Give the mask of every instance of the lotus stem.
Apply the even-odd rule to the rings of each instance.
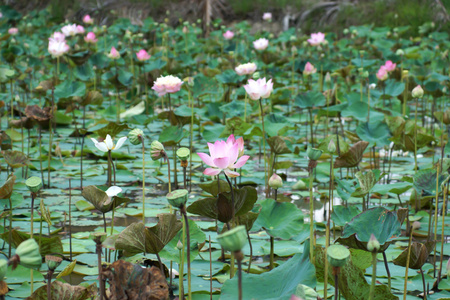
[[[376,279],[377,258],[377,252],[375,251],[373,252],[372,253],[372,277],[370,289],[369,300],[373,300],[374,298],[375,287]]]
[[[443,188],[443,198],[442,217],[441,237],[441,238],[440,265],[438,275],[438,283],[439,283],[441,275],[443,264],[443,259],[444,255],[442,255],[444,252],[444,240],[445,234],[444,236],[445,222],[445,217],[447,209],[446,205],[447,193],[448,186],[445,186],[445,188]]]
[[[340,267],[333,267],[334,278],[335,284],[335,300],[338,300],[339,296],[339,286],[338,282],[339,276],[338,276],[340,271]]]
[[[419,269],[421,274],[423,286],[423,293],[424,295],[423,299],[426,300],[427,298],[427,293],[426,286],[425,282],[424,273],[422,269],[422,267],[420,267],[420,269]]]
[[[108,153],[108,159],[107,157],[108,162],[108,166],[107,183],[108,187],[111,187],[112,185],[112,165],[111,167],[112,161],[111,154],[111,150],[109,150]]]
[[[387,272],[388,280],[388,284],[390,290],[391,288],[391,276],[389,268],[387,259],[385,251],[382,252],[386,271]]]
[[[140,140],[141,138],[142,146],[142,204],[142,219],[144,226],[145,224],[145,152],[144,137],[141,135],[139,135]]]
[[[12,201],[10,196],[9,198],[10,211],[9,218],[9,223],[10,227],[9,230],[9,253],[8,257],[11,257],[12,243],[12,229],[13,231],[12,222],[12,217],[13,213],[12,208]]]
[[[47,298],[48,300],[52,300],[51,294],[51,290],[52,282],[51,284],[53,273],[54,271],[49,269],[47,275]],[[31,271],[33,271],[32,269]]]
[[[266,164],[266,156],[265,137],[265,132],[264,119],[264,115],[262,103],[262,99],[260,97],[259,101],[260,107],[260,116],[262,125],[263,135],[262,139],[263,143],[263,157],[264,169],[265,185],[266,197],[267,197],[269,193],[268,180]]]
[[[238,266],[238,282],[239,298],[237,299],[241,300],[243,299],[242,290],[242,263],[243,255],[241,251],[237,251],[235,254]]]
[[[415,108],[415,115],[414,132],[414,157],[415,165],[414,169],[415,173],[416,173],[418,169],[417,158],[417,124],[418,106],[418,98],[415,98],[416,103]]]
[[[436,253],[437,235],[438,215],[439,192],[439,180],[440,166],[441,165],[437,164],[436,177],[436,196],[435,201],[434,226],[434,255],[433,264],[434,268],[433,273],[435,279],[436,276]],[[442,253],[441,251],[441,255],[442,257]],[[431,214],[430,217],[431,219]]]
[[[185,246],[185,239],[186,231],[184,223],[183,222],[182,236],[182,240],[183,248],[180,250],[179,251],[180,258],[179,273],[179,297],[181,300],[184,299],[184,287],[183,283],[184,279],[184,266]]]
[[[192,90],[188,89],[188,93],[189,101],[190,103],[192,100],[191,107],[191,114],[190,133],[190,153],[193,153],[193,134],[194,116],[194,99],[191,99],[191,91]],[[189,174],[190,182],[190,187],[189,191],[191,190],[192,178],[192,156],[191,154],[189,158],[190,162],[190,170]]]
[[[72,261],[72,236],[71,219],[71,180],[69,177],[69,245],[70,261]],[[41,229],[42,227],[42,220],[41,222]]]
[[[210,300],[214,299],[213,298],[212,293],[213,287],[212,282],[213,284],[212,277],[212,256],[211,241],[211,237],[209,234],[209,250],[210,266]]]
[[[192,300],[191,283],[191,273],[190,254],[190,237],[189,226],[186,209],[184,205],[180,210],[183,215],[185,223],[186,229],[186,237],[187,243],[186,247],[187,253],[187,263],[188,281],[188,300]]]
[[[249,231],[247,231],[248,243],[249,241],[250,255],[248,265],[248,271],[246,272],[250,273],[252,260],[253,254],[253,252],[251,240],[249,233]]]
[[[244,113],[244,122],[248,121],[247,120],[247,101],[248,103],[247,93],[245,93],[245,97],[244,102],[245,106]]]
[[[177,167],[177,159],[175,145],[172,148],[173,155],[174,171],[174,184],[176,190],[178,188],[178,184]]]
[[[411,253],[411,247],[412,239],[414,228],[413,226],[410,226],[410,234],[408,246],[408,250],[406,264],[405,274],[404,285],[403,300],[406,300],[407,288],[408,274],[410,257]]]
[[[120,105],[119,88],[117,84],[116,87],[116,122],[119,123],[120,123]],[[117,64],[116,60],[114,60],[115,64],[116,78],[118,81],[118,71]],[[133,77],[134,79],[134,76]]]
[[[95,240],[96,244],[96,250],[98,261],[98,269],[99,277],[98,275],[99,280],[100,294],[100,300],[103,300],[105,297],[105,288],[102,275],[102,262],[101,258],[102,254],[102,244],[100,240],[98,239],[99,240]]]
[[[168,183],[169,193],[171,193],[171,182],[170,165],[170,161],[168,156],[166,152],[164,150],[164,158],[166,162],[167,160],[168,168]]]
[[[271,271],[274,267],[274,240],[273,236],[270,236],[270,263],[269,268]]]
[[[226,174],[224,174],[227,181],[230,187],[232,202],[232,219],[234,223],[235,213],[235,205],[234,190],[231,182],[229,178]]]
[[[312,168],[308,171],[310,172],[309,184],[310,200],[310,260],[314,265],[314,248],[315,244],[314,233],[314,206],[313,189],[312,191],[313,185],[313,181],[314,177],[313,173],[313,169]]]
[[[104,232],[107,233],[106,224],[106,222],[105,213],[102,213],[104,226]]]
[[[160,269],[162,276],[164,276],[164,278],[166,278],[163,264],[160,257],[158,253],[155,253],[155,254],[157,258],[159,263]]]

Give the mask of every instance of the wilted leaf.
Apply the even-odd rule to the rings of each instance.
[[[348,167],[348,168],[357,166],[362,159],[365,150],[369,144],[368,142],[362,141],[357,142],[357,143],[350,147],[348,151],[337,158],[336,159],[334,164],[334,168],[343,168]]]
[[[5,150],[3,154],[5,160],[10,167],[14,169],[26,166],[30,164],[29,158],[23,153],[19,151],[13,150]]]
[[[409,268],[414,269],[419,269],[425,264],[427,260],[429,255],[434,248],[435,242],[433,241],[429,241],[424,243],[413,242],[410,246],[411,247],[409,263]],[[393,260],[393,264],[406,267],[408,255],[409,247],[407,247],[398,257]]]
[[[7,180],[0,189],[0,199],[8,199],[10,198],[13,191],[14,184],[16,179],[16,177],[14,173],[12,173],[8,178]]]
[[[63,283],[59,281],[53,281],[51,289],[51,299],[54,300],[58,299],[71,300],[84,300],[96,298],[98,291],[95,283],[90,285],[86,287],[79,285],[74,286],[67,283]],[[45,285],[36,290],[27,300],[48,300],[47,291],[47,286]]]

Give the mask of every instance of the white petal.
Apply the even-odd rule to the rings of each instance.
[[[100,151],[104,152],[108,152],[109,150],[104,142],[99,142],[101,143],[96,143],[95,145]]]
[[[122,146],[127,139],[127,137],[124,137],[120,138],[117,142],[116,147],[115,145],[114,150],[118,150],[121,146],[122,148]]]
[[[114,147],[114,145],[111,137],[108,133],[106,137],[106,138],[104,142],[105,142],[106,146],[109,150],[112,150]]]
[[[121,188],[117,186],[112,186],[108,188],[105,192],[108,196],[108,197],[112,197],[118,195],[121,191],[122,193],[122,188]]]

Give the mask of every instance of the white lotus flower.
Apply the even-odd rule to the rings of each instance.
[[[108,134],[105,139],[104,142],[98,142],[96,139],[92,138],[91,139],[94,144],[100,151],[105,152],[111,151],[113,150],[117,150],[123,145],[127,138],[128,137],[123,137],[118,140],[116,145],[114,145],[113,141],[110,135]]]
[[[112,186],[108,188],[105,192],[108,196],[109,197],[111,198],[118,195],[118,194],[122,192],[122,188],[121,188],[117,186]]]

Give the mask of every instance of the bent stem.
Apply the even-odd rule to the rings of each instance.
[[[372,253],[372,279],[370,289],[369,300],[373,300],[374,299],[374,295],[376,279],[376,275],[377,259],[377,252],[375,251],[373,252]]]
[[[191,284],[191,274],[190,255],[190,236],[188,220],[185,206],[183,206],[180,210],[184,218],[186,230],[186,238],[187,262],[188,282],[188,299],[190,300],[192,299]]]

